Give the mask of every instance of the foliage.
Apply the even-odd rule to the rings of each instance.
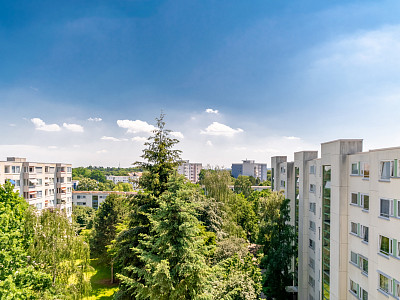
[[[214,266],[212,270],[211,283],[212,287],[208,293],[210,299],[238,300],[245,299],[247,300],[258,299],[261,289],[261,272],[258,267],[258,263],[251,254],[247,254],[246,256],[242,257],[235,255],[225,260]]]
[[[112,191],[115,186],[115,184],[111,181],[106,180],[105,182],[99,182],[94,179],[84,177],[86,178],[79,179],[79,183],[76,190],[79,191]]]
[[[25,229],[28,236],[31,235],[31,243],[28,249],[28,252],[34,265],[40,270],[51,275],[53,287],[56,293],[67,298],[75,299],[87,294],[90,289],[90,284],[85,278],[85,274],[89,267],[89,247],[80,236],[77,236],[73,226],[68,219],[63,211],[47,209],[38,214],[31,210],[27,216],[27,220]]]
[[[204,254],[207,250],[200,229],[200,223],[196,217],[196,199],[198,191],[189,185],[185,185],[179,177],[170,181],[168,185],[169,189],[158,198],[159,207],[149,217],[151,224],[150,234],[143,236],[135,250],[138,254],[139,259],[143,264],[142,268],[131,264],[131,271],[139,278],[135,280],[119,274],[120,279],[126,286],[132,286],[136,291],[136,299],[193,299],[201,294],[206,282],[207,266],[204,262]]]
[[[117,183],[113,189],[113,191],[129,192],[134,191],[132,184],[128,183],[119,182],[118,185]]]
[[[217,247],[214,256],[214,261],[218,263],[235,255],[236,254],[239,258],[243,258],[244,257],[249,253],[248,249],[248,245],[247,241],[242,238],[230,237],[228,237],[217,242]]]
[[[237,179],[235,180],[234,185],[234,192],[238,194],[243,194],[246,199],[250,194],[252,190],[251,189],[252,182],[250,180],[248,176],[245,176],[239,175]],[[252,177],[253,179],[255,178],[253,177]]]
[[[128,176],[129,174],[130,173],[143,171],[139,168],[133,167],[126,168],[114,167],[102,167],[90,166],[88,167],[81,167],[73,168],[72,171],[72,175],[74,180],[78,180],[87,177],[85,178],[90,178],[98,180],[92,176],[92,172],[97,171],[98,171],[105,176],[111,175],[114,176]]]
[[[147,148],[143,150],[143,154],[141,157],[147,161],[145,162],[136,162],[136,164],[145,171],[139,182],[140,185],[147,191],[159,197],[163,192],[167,190],[167,185],[169,177],[174,173],[176,168],[179,164],[180,156],[181,151],[172,149],[179,141],[176,139],[169,137],[171,130],[165,129],[164,114],[161,114],[159,118],[156,118],[158,128],[153,131],[153,135],[149,137],[145,145]]]
[[[91,229],[93,225],[93,221],[96,211],[96,210],[91,207],[77,205],[73,207],[72,216],[73,222],[77,225],[78,229],[78,233],[79,232],[85,229]]]
[[[96,169],[94,170],[92,170],[90,176],[88,177],[102,183],[105,183],[106,179],[106,176],[100,171]]]
[[[296,251],[296,247],[294,241],[296,236],[293,226],[289,224],[290,218],[290,214],[289,199],[285,199],[283,194],[274,192],[268,198],[265,207],[265,212],[261,228],[261,232],[263,236],[264,244],[263,250],[264,256],[261,262],[261,266],[267,270],[263,275],[263,292],[269,297],[273,297],[279,300],[289,299],[289,295],[285,292],[285,287],[292,284],[291,264]]]
[[[114,193],[109,195],[100,206],[93,221],[93,228],[92,237],[90,241],[91,254],[102,262],[110,263],[110,258],[107,252],[107,246],[111,244],[111,241],[116,238],[116,229],[118,224],[123,222],[124,219],[127,214],[127,200],[126,196],[120,195]]]

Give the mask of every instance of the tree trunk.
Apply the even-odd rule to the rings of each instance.
[[[115,283],[114,282],[113,269],[113,261],[111,261],[111,284]]]

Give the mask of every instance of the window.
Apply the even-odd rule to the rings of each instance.
[[[67,172],[70,173],[72,172],[72,167],[67,167]]]
[[[42,172],[42,167],[36,167],[36,173],[37,173],[41,174]]]
[[[380,216],[384,217],[389,218],[389,216],[393,216],[393,207],[394,205],[393,200],[385,199],[380,199]]]
[[[42,203],[37,203],[36,206],[37,209],[42,209]]]
[[[353,222],[351,222],[351,226],[350,230],[352,234],[358,235],[358,224]]]
[[[386,293],[390,293],[390,288],[389,281],[390,279],[384,275],[383,274],[379,274],[379,286],[380,290],[384,291]]]
[[[310,184],[309,190],[311,193],[315,193],[316,189],[316,188],[315,184]]]
[[[281,187],[285,187],[285,181],[283,180],[282,179],[280,185],[281,183]]]
[[[310,274],[309,276],[309,284],[314,290],[315,284],[315,280]]]
[[[14,173],[20,173],[20,166],[12,166],[11,170],[13,174]]]
[[[310,202],[309,205],[309,210],[315,214],[316,210],[316,203],[314,203]]]
[[[315,232],[316,230],[316,226],[315,222],[311,221],[310,222],[309,226],[310,225],[309,229],[310,227],[310,231],[311,230]]]
[[[315,270],[315,260],[313,258],[309,257],[309,265],[311,268],[311,269]]]
[[[358,194],[356,193],[351,193],[351,204],[358,205]]]
[[[351,168],[351,175],[359,175],[359,163],[352,163]]]
[[[358,294],[358,290],[357,285],[355,282],[350,279],[350,290],[353,294],[357,295]]]
[[[286,173],[285,172],[285,167],[281,167],[281,169],[280,169],[282,174]]]
[[[393,293],[395,297],[400,297],[400,284],[399,282],[394,280],[394,289]]]
[[[313,250],[315,251],[315,241],[311,239],[309,239],[309,247]]]
[[[29,172],[32,173],[34,172],[34,167],[29,167]]]
[[[361,269],[364,274],[368,274],[368,260],[366,258],[362,257],[360,257],[360,262],[361,266],[360,264]]]
[[[368,300],[368,292],[363,289],[361,289],[361,299],[364,300]]]
[[[382,253],[386,255],[390,255],[393,254],[393,243],[392,239],[389,238],[384,236],[380,236],[379,243],[380,241],[380,253]]]
[[[310,166],[309,174],[310,173],[311,174],[315,174],[315,166],[314,165]]]
[[[361,196],[361,202],[363,209],[368,211],[369,209],[369,195],[363,194]]]
[[[351,251],[350,260],[352,263],[358,266],[358,254]]]
[[[380,163],[380,175],[381,179],[386,180],[390,179],[390,178],[393,174],[393,170],[392,172],[393,167],[393,163],[389,161],[383,161],[381,162]]]
[[[37,198],[42,198],[42,191],[38,191],[37,194]]]
[[[370,172],[369,168],[370,169],[369,163],[364,163],[362,164],[361,175],[363,175],[364,178],[369,178]]]
[[[369,239],[369,227],[361,225],[361,232],[363,241],[368,243]]]

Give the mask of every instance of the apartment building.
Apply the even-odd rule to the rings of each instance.
[[[193,183],[197,183],[199,180],[199,176],[200,172],[202,169],[202,164],[200,163],[190,163],[189,160],[184,160],[180,161],[180,164],[177,169],[178,173],[179,174],[183,175],[189,180]]]
[[[258,178],[262,181],[268,180],[267,179],[267,164],[257,163],[256,164],[254,160],[243,160],[242,163],[233,163],[232,166],[232,172],[231,172],[233,177],[236,178],[241,175],[244,176],[253,176],[254,178]]]
[[[139,187],[138,186],[138,182],[141,176],[142,176],[142,172],[132,172],[134,173],[129,173],[128,176],[118,176],[108,175],[106,176],[106,180],[109,180],[113,181],[114,184],[123,183],[129,183],[135,188]]]
[[[112,194],[125,195],[134,195],[138,193],[134,192],[128,192],[106,191],[73,191],[72,193],[72,197],[73,205],[91,207],[97,210],[103,202],[104,202],[108,195]]]
[[[298,292],[298,299],[400,299],[400,223],[400,148],[380,149],[362,152],[362,140],[337,140],[321,144],[321,156],[315,151],[295,152],[293,162],[288,162],[285,156],[271,158],[272,178],[272,190],[277,191],[282,190],[291,201],[292,215],[292,222],[298,232],[298,258],[293,266],[298,275],[294,282]]]
[[[58,208],[64,210],[70,219],[72,212],[72,164],[50,163],[27,162],[26,158],[8,157],[6,161],[0,161],[0,184],[4,184],[6,181],[10,181],[14,186],[14,190],[18,192],[31,205],[35,207],[39,210],[47,208]]]

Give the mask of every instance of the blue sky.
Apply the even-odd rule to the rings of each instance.
[[[273,155],[293,155],[294,151],[319,150],[319,143],[340,138],[364,138],[365,149],[400,146],[399,123],[400,101],[400,3],[396,1],[286,1],[256,0],[250,1],[204,0],[194,1],[116,0],[107,1],[0,1],[0,98],[1,110],[0,159],[15,155],[24,156],[30,160],[71,162],[76,165],[126,166],[139,159],[143,144],[161,110],[165,112],[167,125],[181,141],[179,148],[183,150],[183,158],[206,164],[227,166],[246,158],[268,163]]]

